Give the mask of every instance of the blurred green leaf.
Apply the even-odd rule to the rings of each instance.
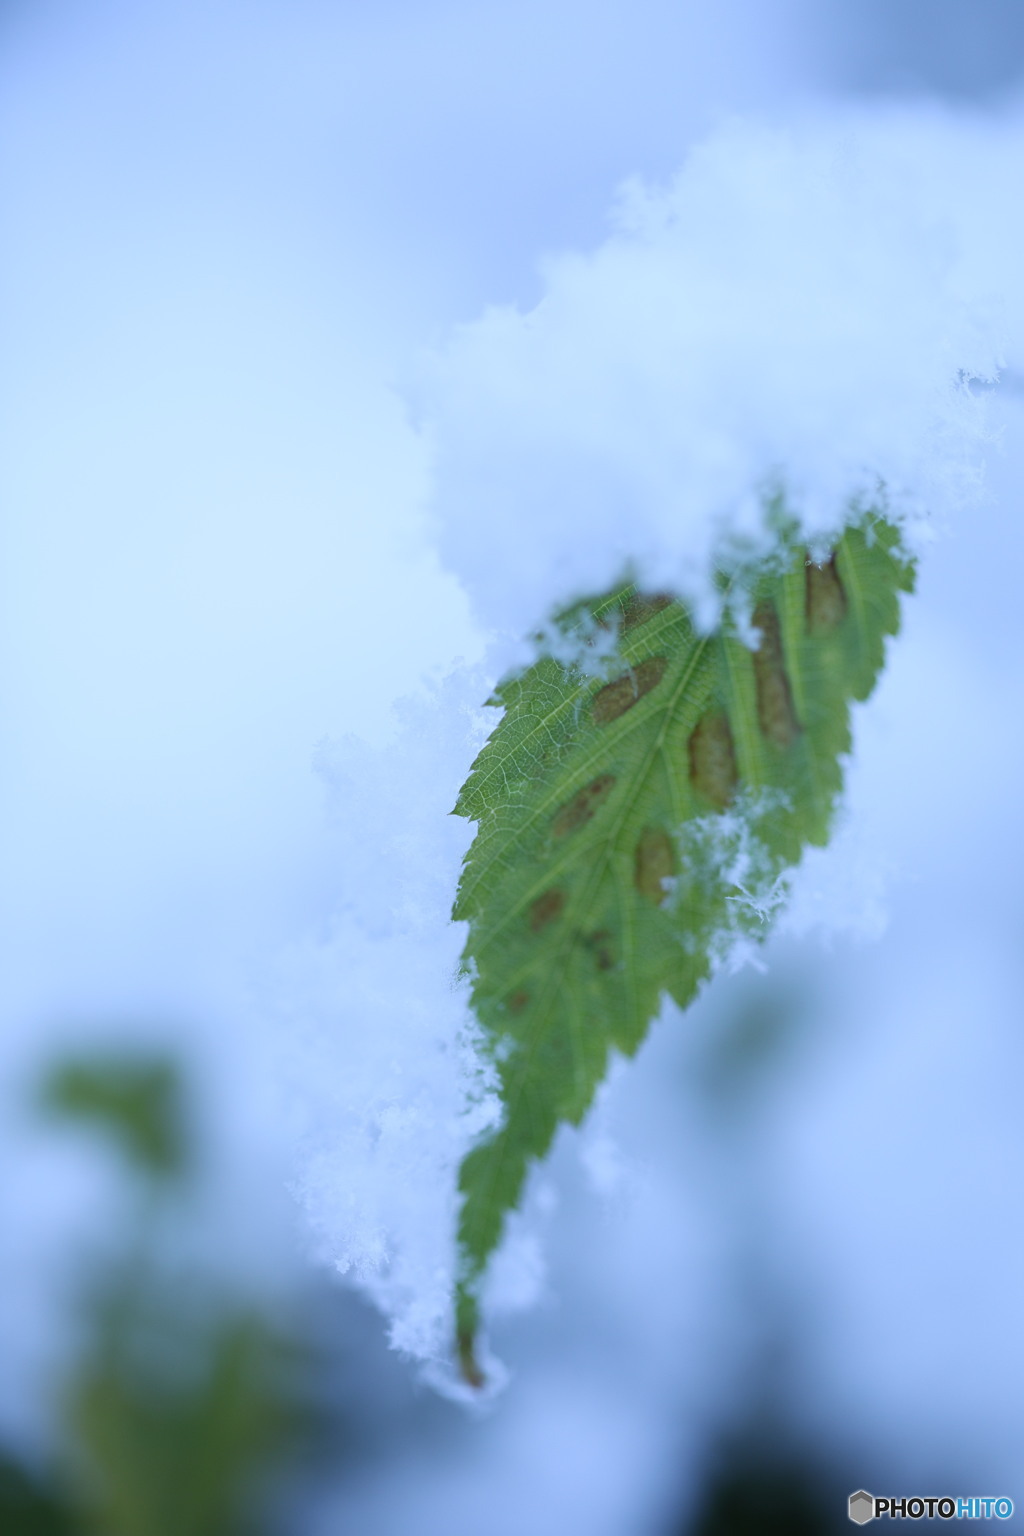
[[[69,1414],[91,1528],[108,1536],[226,1536],[258,1527],[249,1503],[262,1469],[278,1462],[294,1428],[285,1395],[286,1351],[261,1318],[238,1311],[191,1319],[168,1292],[159,1298],[138,1282],[108,1298],[94,1351],[77,1376],[69,1397]]]
[[[133,1060],[121,1057],[105,1059],[97,1057],[89,1060],[68,1060],[56,1066],[43,1084],[42,1101],[45,1108],[68,1119],[94,1123],[113,1136],[131,1163],[158,1178],[171,1179],[182,1175],[186,1164],[186,1140],[180,1079],[176,1066],[167,1060]]]
[[[188,1222],[192,1206],[188,1201],[145,1201],[128,1209],[121,1248],[83,1298],[88,1343],[64,1391],[68,1485],[79,1528],[103,1536],[236,1536],[266,1528],[252,1500],[292,1445],[298,1418],[291,1404],[289,1374],[298,1354],[269,1323],[202,1268],[181,1275],[169,1264],[180,1225]],[[144,1173],[154,1188],[164,1188],[192,1167],[194,1195],[200,1191],[203,1170],[190,1146],[182,1075],[172,1060],[97,1054],[63,1061],[51,1069],[42,1087],[41,1104],[52,1116],[98,1128],[112,1137],[127,1166]]]
[[[64,1499],[52,1489],[43,1486],[23,1468],[5,1455],[0,1454],[0,1531],[5,1536],[73,1536],[82,1530]]]

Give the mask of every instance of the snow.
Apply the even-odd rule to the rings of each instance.
[[[338,869],[336,905],[324,932],[295,943],[276,960],[266,988],[275,1005],[271,1048],[296,1151],[295,1192],[307,1214],[320,1256],[363,1288],[389,1317],[391,1342],[407,1354],[442,1366],[449,1360],[459,1163],[477,1136],[495,1121],[499,1109],[474,1046],[475,1026],[459,964],[466,926],[450,922],[452,894],[472,828],[450,814],[468,758],[481,743],[481,675],[466,669],[437,690],[405,706],[396,736],[376,750],[356,741],[321,743],[315,761],[328,787],[332,818],[331,850]]]
[[[459,575],[483,624],[511,636],[527,635],[555,608],[634,573],[648,589],[682,591],[702,610],[710,601],[712,568],[725,548],[768,546],[764,505],[778,489],[810,541],[825,543],[856,509],[880,503],[905,522],[911,547],[920,548],[925,528],[977,494],[992,428],[987,397],[971,381],[992,381],[1024,342],[1018,286],[1005,255],[1021,238],[1006,207],[1024,146],[1017,120],[985,129],[933,113],[815,116],[786,128],[735,122],[696,147],[667,186],[626,185],[617,201],[611,235],[595,249],[547,259],[542,299],[531,309],[499,306],[459,329],[426,372],[421,407],[432,429],[437,537],[447,566]]]

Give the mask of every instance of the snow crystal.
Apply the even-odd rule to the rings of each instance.
[[[396,740],[375,750],[355,740],[320,744],[315,761],[329,788],[339,881],[335,913],[326,932],[290,948],[276,963],[274,1027],[283,1104],[295,1149],[294,1189],[308,1217],[319,1255],[364,1290],[391,1319],[391,1342],[412,1356],[439,1362],[448,1354],[454,1273],[458,1165],[475,1138],[493,1122],[497,1108],[484,1069],[473,1048],[474,1023],[458,968],[465,925],[450,922],[452,897],[472,826],[448,814],[484,728],[476,704],[489,691],[479,675],[467,671],[455,675],[440,689],[403,706]]]
[[[987,398],[968,381],[994,379],[1022,329],[1014,304],[1012,189],[1023,143],[1019,126],[964,125],[935,114],[895,113],[862,119],[814,120],[788,130],[733,124],[695,150],[669,187],[624,187],[609,238],[595,252],[565,254],[546,262],[544,296],[531,312],[496,307],[460,329],[427,368],[421,394],[433,436],[437,535],[448,566],[462,578],[483,622],[516,637],[532,632],[555,607],[610,586],[628,570],[653,589],[669,586],[706,605],[711,565],[728,542],[754,551],[765,546],[764,500],[780,488],[811,541],[826,542],[855,507],[884,501],[918,535],[924,514],[940,515],[977,491],[988,428]]]

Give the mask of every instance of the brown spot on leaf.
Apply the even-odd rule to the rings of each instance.
[[[517,1014],[521,1012],[527,1005],[530,999],[529,993],[525,990],[519,989],[508,998],[507,1007],[510,1012]]]
[[[623,632],[630,630],[646,622],[656,614],[672,604],[673,600],[669,594],[649,594],[635,593],[623,603],[621,610]]]
[[[761,631],[760,646],[753,654],[759,726],[765,739],[780,749],[789,748],[800,733],[800,726],[795,713],[789,681],[785,668],[779,620],[774,604],[763,600],[754,611],[753,624]]]
[[[613,968],[615,962],[612,950],[612,933],[606,929],[601,929],[584,938],[584,944],[592,953],[598,970],[607,971]]]
[[[557,888],[552,888],[535,900],[529,909],[529,923],[533,932],[537,933],[560,916],[565,906],[565,893]]]
[[[808,562],[806,566],[806,616],[808,631],[812,634],[827,632],[836,628],[842,621],[847,611],[847,599],[836,565],[836,560],[834,552],[826,562],[819,564]]]
[[[667,657],[651,657],[640,663],[629,672],[600,689],[594,697],[592,709],[594,721],[599,724],[607,723],[619,717],[633,707],[660,682],[668,666]]]
[[[603,774],[585,786],[560,808],[553,819],[552,830],[555,837],[563,837],[575,831],[589,821],[616,782],[614,775]]]
[[[644,898],[656,905],[662,905],[667,895],[663,882],[675,873],[675,856],[672,841],[666,832],[659,828],[647,827],[643,832],[637,845],[635,856],[635,881],[637,889]]]
[[[732,800],[738,783],[738,777],[732,733],[727,715],[722,710],[711,710],[703,716],[690,736],[689,744],[690,778],[694,789],[719,810],[724,810]]]

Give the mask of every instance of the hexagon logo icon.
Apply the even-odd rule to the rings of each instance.
[[[869,1493],[862,1489],[850,1495],[848,1509],[849,1519],[860,1526],[874,1518],[874,1497]]]

